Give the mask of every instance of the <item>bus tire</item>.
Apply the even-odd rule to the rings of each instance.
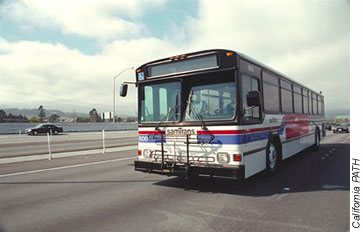
[[[320,133],[318,128],[316,128],[315,133],[315,140],[314,147],[313,145],[314,150],[318,151],[320,148],[320,140],[321,136],[320,138]]]
[[[278,144],[275,140],[272,139],[271,138],[267,144],[266,151],[266,170],[268,175],[271,175],[276,174],[281,159],[280,158],[280,152]]]

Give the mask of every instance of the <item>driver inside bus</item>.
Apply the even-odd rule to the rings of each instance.
[[[225,107],[223,111],[224,115],[233,116],[235,111],[235,95],[233,89],[230,93],[231,97],[230,98],[231,102]]]

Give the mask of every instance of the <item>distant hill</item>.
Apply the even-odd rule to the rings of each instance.
[[[33,117],[33,116],[38,117],[39,113],[38,109],[22,109],[12,108],[4,109],[4,111],[8,114],[18,115],[22,115],[28,117],[28,118]],[[89,114],[85,113],[74,112],[65,112],[58,110],[49,110],[45,109],[46,117],[48,117],[52,115],[52,114],[56,114],[60,116],[62,118],[70,118],[75,115],[78,117],[89,117]]]
[[[34,117],[32,116],[38,117],[39,113],[38,109],[27,109],[7,108],[9,109],[4,109],[4,110],[7,114],[20,115],[26,116],[27,118]],[[52,114],[56,114],[60,116],[62,118],[72,118],[74,115],[78,117],[89,117],[89,113],[69,112],[65,112],[58,110],[49,110],[45,109],[46,117],[48,117],[52,115]],[[326,118],[335,118],[335,116],[345,116],[350,115],[350,111],[348,110],[326,110],[325,115]],[[120,117],[125,118],[130,117],[130,115],[120,115]],[[102,112],[98,112],[99,114]]]
[[[25,117],[30,118],[34,116],[37,117],[39,116],[39,112],[38,109],[34,108],[35,109],[27,109],[9,108],[5,108],[7,109],[3,109],[7,114],[20,115],[27,116]],[[72,118],[73,116],[80,117],[89,117],[89,113],[71,112],[65,112],[58,110],[52,110],[44,109],[46,114],[46,116],[47,118],[53,114],[56,114],[60,116],[60,118]],[[136,115],[117,115],[118,117],[125,118],[132,117],[136,117]],[[98,114],[102,113],[103,112],[98,112]]]

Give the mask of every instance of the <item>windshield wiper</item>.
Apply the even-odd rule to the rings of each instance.
[[[192,112],[195,118],[196,116],[196,119],[200,122],[201,126],[202,129],[205,130],[207,129],[205,125],[205,123],[203,119],[203,116],[198,113],[195,108],[193,102],[192,98],[194,93],[193,94],[193,90],[191,90],[191,92],[189,96],[187,104],[188,104],[189,108],[189,116]]]
[[[178,101],[179,103],[178,98],[178,93],[176,96],[176,101],[175,105],[171,108],[169,110],[167,114],[163,117],[155,128],[155,130],[159,130],[159,128],[163,122],[164,122],[169,119],[169,117],[173,114],[171,113],[175,113],[176,120],[178,120],[179,108]]]

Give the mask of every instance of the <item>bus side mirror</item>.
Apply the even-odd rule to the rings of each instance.
[[[120,88],[120,95],[121,97],[125,97],[127,95],[128,85],[126,84],[122,84]]]
[[[259,91],[250,91],[249,93],[248,91],[247,98],[247,103],[248,107],[256,106],[260,106],[261,102],[260,101],[260,95]]]

